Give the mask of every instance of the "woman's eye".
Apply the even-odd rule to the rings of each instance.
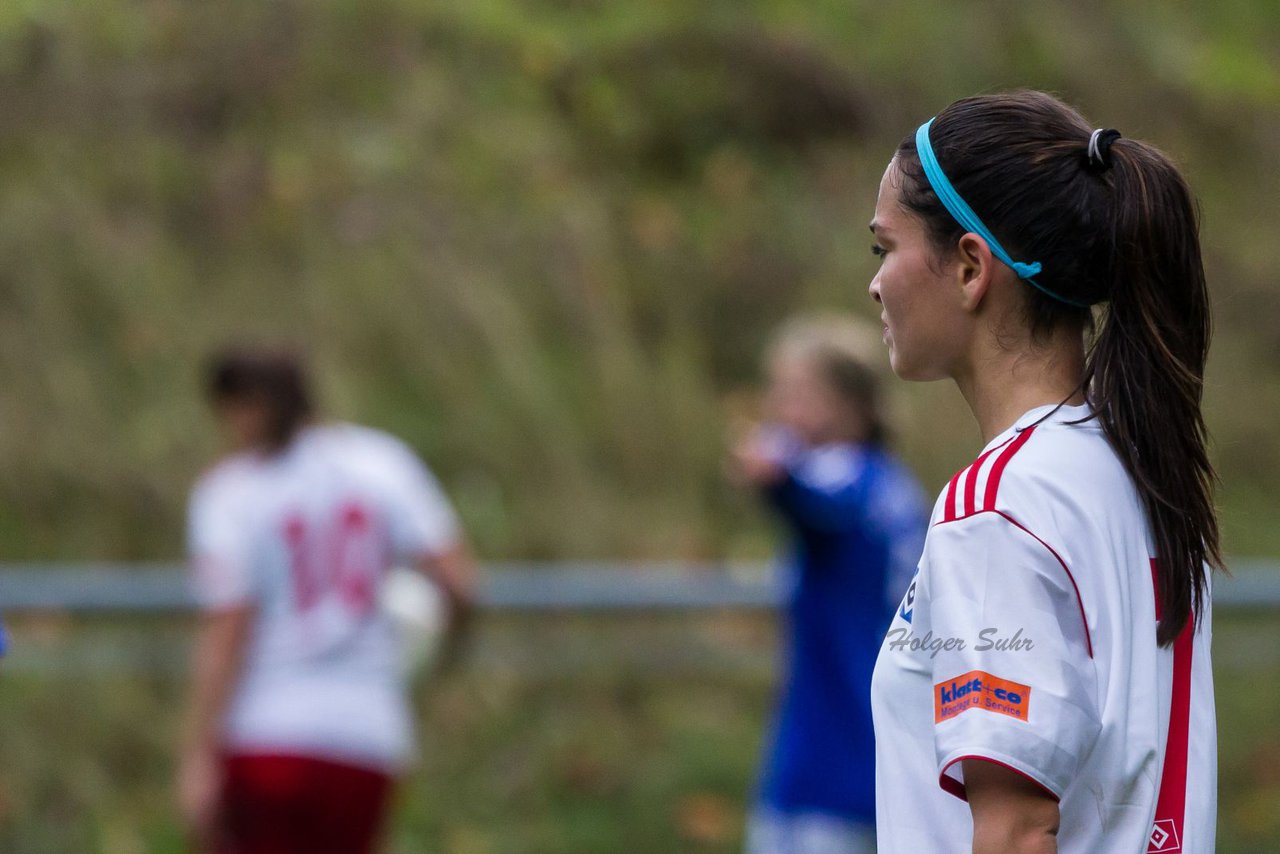
[[[886,249],[878,244],[872,244],[871,249],[872,254],[878,258],[883,258],[887,253]]]

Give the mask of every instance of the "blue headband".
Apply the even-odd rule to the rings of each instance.
[[[933,190],[952,217],[968,232],[975,233],[984,239],[995,256],[1014,271],[1021,279],[1055,300],[1079,307],[1088,307],[1088,303],[1074,301],[1061,296],[1047,289],[1033,279],[1043,269],[1039,262],[1026,263],[1014,261],[976,214],[958,193],[944,173],[933,151],[928,132],[934,120],[931,118],[917,129],[915,139],[918,155],[925,174]]]

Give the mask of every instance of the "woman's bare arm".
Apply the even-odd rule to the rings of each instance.
[[[1060,815],[1057,800],[1045,789],[1024,775],[1003,766],[980,759],[967,759],[962,761],[965,787],[973,819],[973,854],[1056,854]]]
[[[211,830],[220,782],[218,763],[218,736],[225,710],[241,671],[254,614],[254,606],[238,606],[202,615],[192,659],[192,673],[180,752],[177,795],[184,820],[200,845]]]
[[[475,560],[465,542],[460,540],[444,550],[422,558],[419,569],[438,584],[448,601],[448,626],[442,649],[436,666],[438,670],[448,670],[459,657],[469,628],[475,605],[475,589],[477,584],[478,570]]]

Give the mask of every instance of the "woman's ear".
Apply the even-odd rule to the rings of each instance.
[[[987,243],[983,238],[973,233],[965,233],[958,243],[958,261],[956,270],[957,284],[961,291],[961,300],[963,308],[968,311],[976,310],[985,296],[995,274],[997,259],[993,256]]]

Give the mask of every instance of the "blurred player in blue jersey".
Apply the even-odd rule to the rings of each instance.
[[[921,490],[902,464],[888,452],[877,372],[870,366],[879,362],[876,337],[854,319],[833,316],[793,320],[780,331],[767,356],[766,425],[754,430],[733,449],[729,467],[735,480],[759,490],[788,527],[792,542],[784,562],[787,584],[785,639],[788,661],[747,839],[748,854],[802,854],[874,852],[875,801],[874,744],[869,689],[873,667],[886,627],[918,560],[928,518]]]

